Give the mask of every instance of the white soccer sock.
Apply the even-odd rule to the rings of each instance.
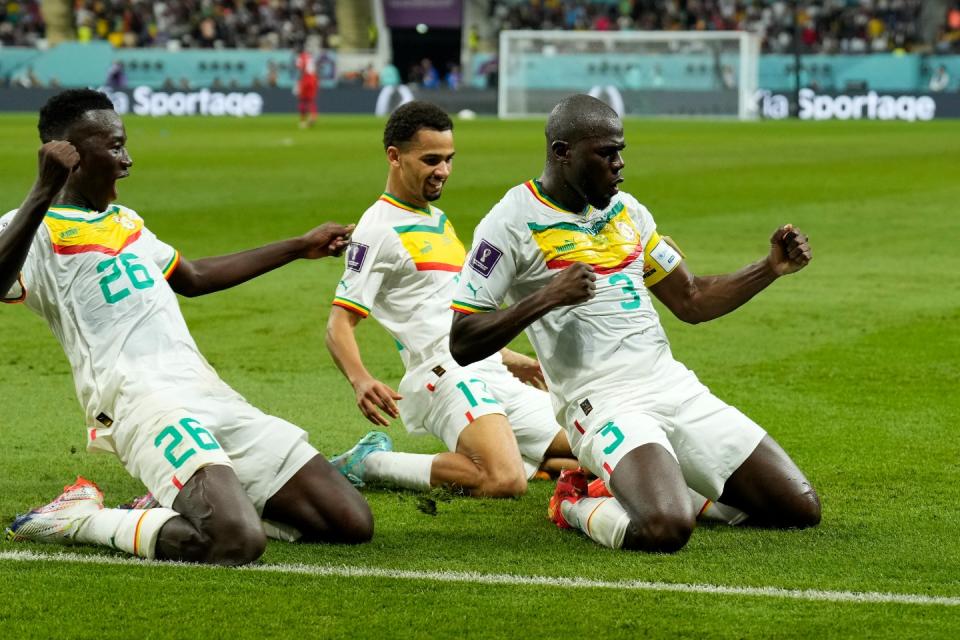
[[[168,508],[153,508],[151,509],[103,509],[90,515],[78,530],[74,539],[78,542],[108,546],[144,558],[154,558],[157,539],[160,531],[167,521],[180,514]]]
[[[263,519],[262,523],[265,533],[268,538],[287,542],[294,542],[298,540],[302,537],[302,533],[294,527],[285,524]]]
[[[748,514],[733,507],[709,500],[692,489],[689,489],[693,506],[698,515],[698,519],[717,521],[732,525],[740,524],[748,518]]]
[[[560,504],[561,513],[569,525],[582,531],[593,540],[606,547],[617,549],[622,547],[625,535],[630,519],[627,513],[615,498],[582,498],[576,502],[565,501]]]
[[[365,470],[363,476],[364,480],[384,481],[393,483],[401,487],[420,490],[426,490],[430,488],[431,471],[435,455],[427,454],[417,454],[398,452],[375,451],[369,454],[364,461]]]

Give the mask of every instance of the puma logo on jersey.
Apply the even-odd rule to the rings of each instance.
[[[472,283],[467,281],[466,286],[471,292],[471,293],[475,299],[476,298],[479,291],[483,288],[482,286],[478,287],[474,287]]]

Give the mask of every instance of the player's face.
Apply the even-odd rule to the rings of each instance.
[[[596,135],[582,139],[571,146],[567,179],[590,205],[598,209],[605,209],[619,190],[618,184],[623,181],[622,172],[625,165],[621,153],[625,148],[625,144],[622,126],[618,120],[611,119]]]
[[[391,164],[396,168],[400,184],[405,194],[395,193],[397,197],[419,204],[434,201],[440,198],[444,184],[452,172],[452,166],[455,153],[452,130],[438,131],[427,129],[420,129],[404,147],[396,150],[395,159],[391,156]]]
[[[77,149],[80,156],[80,164],[70,179],[70,186],[81,194],[98,210],[104,210],[117,196],[116,181],[128,176],[133,163],[126,147],[126,133],[120,117],[112,110],[88,111],[81,120],[71,128],[68,137]]]

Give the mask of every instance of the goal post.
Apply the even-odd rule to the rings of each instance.
[[[760,39],[757,35],[741,31],[617,31],[601,32],[569,31],[505,30],[500,33],[499,55],[498,116],[508,118],[545,115],[565,96],[575,93],[589,93],[607,102],[623,116],[696,116],[729,117],[748,120],[757,118],[756,97],[758,88]]]

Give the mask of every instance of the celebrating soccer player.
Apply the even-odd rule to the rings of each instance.
[[[820,521],[819,497],[798,467],[765,431],[742,413],[715,397],[688,369],[674,359],[649,293],[653,294],[681,320],[697,324],[731,312],[782,276],[802,269],[812,259],[806,236],[788,224],[774,231],[767,256],[732,274],[697,277],[686,268],[682,254],[659,233],[650,212],[633,197],[620,191],[625,143],[622,123],[615,112],[596,98],[578,94],[564,100],[551,112],[546,126],[547,162],[541,177],[511,189],[480,223],[455,295],[451,353],[464,366],[495,353],[525,328],[540,358],[560,418],[581,463],[601,479],[589,486],[579,470],[562,473],[548,512],[560,528],[575,527],[606,547],[673,552],[685,546],[700,511],[731,523],[743,521],[769,527],[808,527]]]
[[[116,197],[116,182],[127,176],[132,165],[121,120],[107,96],[91,90],[69,90],[52,97],[40,112],[39,129],[42,142],[37,181],[21,207],[0,219],[0,294],[5,302],[20,302],[46,320],[71,362],[78,397],[87,417],[88,449],[115,453],[130,473],[144,483],[159,504],[157,508],[104,509],[102,492],[82,477],[53,502],[16,519],[7,534],[14,539],[99,544],[149,558],[237,565],[255,561],[265,549],[265,523],[273,536],[308,541],[365,542],[373,531],[371,511],[362,496],[307,442],[306,432],[282,419],[261,413],[223,382],[199,352],[182,317],[175,294],[198,296],[232,287],[297,259],[338,255],[346,245],[351,228],[328,222],[299,237],[226,256],[189,261],[150,232],[137,212],[111,203]]]
[[[408,432],[433,434],[444,442],[450,452],[433,455],[393,452],[388,435],[374,430],[333,462],[352,482],[386,481],[415,490],[450,484],[473,495],[500,497],[516,496],[526,491],[526,481],[544,464],[554,469],[575,465],[566,436],[555,420],[548,394],[520,380],[542,385],[542,374],[536,360],[502,348],[464,368],[452,360],[448,348],[451,317],[450,304],[466,252],[446,214],[431,204],[439,198],[452,169],[454,153],[453,125],[447,114],[433,104],[412,101],[395,110],[386,124],[383,141],[389,166],[386,189],[360,219],[346,254],[346,267],[334,299],[327,330],[327,346],[339,367],[355,389],[359,409],[372,423],[386,426],[389,418],[402,417]],[[407,371],[397,392],[370,374],[362,362],[354,332],[356,325],[370,314],[394,337]]]

